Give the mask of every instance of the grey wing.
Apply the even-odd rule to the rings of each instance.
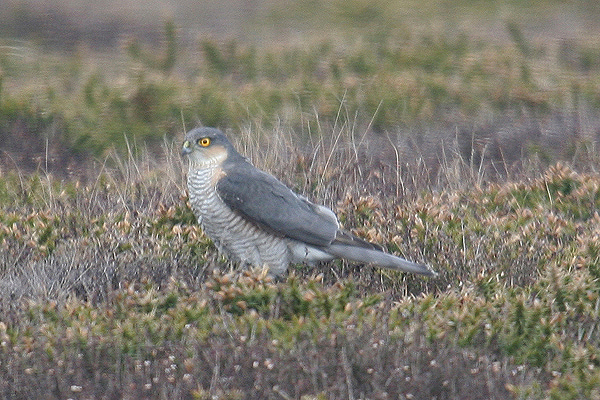
[[[259,170],[249,164],[245,164],[243,168],[231,169],[219,181],[217,185],[217,191],[222,200],[230,207],[258,225],[265,227],[279,234],[302,242],[319,246],[328,246],[335,238],[339,227],[337,219],[334,213],[326,207],[316,205],[296,194],[274,177]]]

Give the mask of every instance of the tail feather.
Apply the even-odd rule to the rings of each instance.
[[[418,264],[379,250],[374,248],[358,247],[354,245],[341,243],[336,241],[323,250],[336,257],[342,258],[357,262],[375,264],[381,267],[402,271],[414,273],[422,275],[435,277],[438,274],[425,264]]]

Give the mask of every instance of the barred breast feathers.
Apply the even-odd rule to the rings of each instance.
[[[213,240],[219,251],[225,253],[235,261],[258,266],[267,265],[273,274],[279,275],[284,273],[289,262],[289,252],[286,241],[267,232],[244,218],[239,214],[228,207],[220,198],[215,188],[216,184],[224,172],[219,166],[191,170],[188,175],[188,180],[190,203],[197,218],[205,234]]]

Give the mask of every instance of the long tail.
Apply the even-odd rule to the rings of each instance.
[[[347,232],[340,231],[337,238],[334,242],[324,249],[328,253],[336,257],[362,263],[370,263],[375,264],[381,267],[433,277],[437,276],[436,272],[426,265],[412,262],[385,252],[380,246],[371,243],[357,237]]]
[[[369,249],[343,244],[334,244],[327,247],[326,251],[334,256],[357,262],[375,264],[381,267],[435,277],[438,274],[428,266],[424,264],[415,263],[393,255],[376,250]]]

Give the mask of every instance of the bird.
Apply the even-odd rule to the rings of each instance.
[[[428,265],[412,262],[384,251],[381,246],[360,238],[341,228],[335,213],[327,207],[313,203],[303,196],[296,193],[272,175],[257,168],[245,157],[237,151],[221,130],[211,127],[197,127],[186,133],[181,154],[188,159],[187,190],[189,203],[204,233],[213,241],[219,252],[235,263],[266,269],[271,276],[280,277],[285,274],[290,264],[313,264],[340,259],[433,277],[437,275]]]

